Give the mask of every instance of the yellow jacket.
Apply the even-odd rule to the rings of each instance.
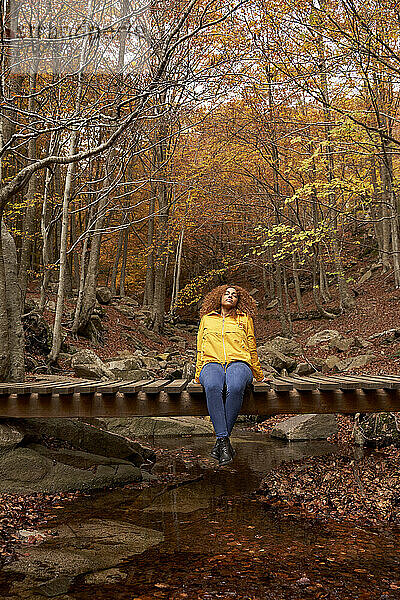
[[[197,358],[195,379],[197,383],[202,366],[210,362],[217,362],[223,365],[238,360],[246,362],[250,367],[256,380],[260,381],[264,378],[257,352],[253,321],[250,316],[238,310],[236,317],[230,315],[223,317],[216,311],[203,316],[200,323],[197,339]]]

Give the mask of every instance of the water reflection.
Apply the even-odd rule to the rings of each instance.
[[[379,534],[352,526],[305,520],[288,507],[275,511],[265,508],[259,501],[255,493],[264,474],[284,461],[335,452],[335,447],[325,442],[286,443],[272,440],[261,434],[242,433],[234,441],[239,453],[231,466],[218,469],[208,455],[212,443],[209,439],[199,438],[157,440],[158,446],[172,450],[155,468],[155,472],[188,473],[191,479],[174,486],[164,483],[143,490],[125,489],[91,497],[69,507],[59,519],[59,523],[70,523],[75,519],[100,518],[132,524],[162,533],[164,541],[140,554],[133,553],[118,564],[118,573],[110,569],[98,574],[98,585],[94,576],[81,575],[68,593],[68,598],[78,600],[147,600],[159,598],[198,600],[226,599],[247,600],[299,600],[305,598],[328,598],[332,600],[394,600],[400,598],[399,534],[390,530]]]

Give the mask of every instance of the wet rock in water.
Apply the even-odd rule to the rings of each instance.
[[[214,430],[212,424],[201,418],[193,417],[130,417],[128,418],[111,418],[103,419],[108,430],[130,438],[153,436],[179,436],[183,435],[202,436],[210,436],[214,434]]]
[[[56,577],[37,586],[37,591],[42,595],[49,598],[53,598],[67,593],[74,581],[75,577],[63,575],[63,576]]]
[[[30,575],[37,579],[61,577],[65,575],[73,576],[103,569],[108,569],[119,566],[124,560],[135,554],[139,554],[162,542],[165,536],[160,532],[149,528],[137,526],[127,522],[93,518],[69,523],[57,527],[57,535],[51,536],[43,543],[37,546],[31,546],[29,550],[29,556],[24,556],[26,549],[22,550],[16,561],[5,566],[3,570],[9,573]]]
[[[300,343],[293,339],[280,336],[278,336],[268,341],[268,345],[270,346],[279,352],[287,356],[295,356],[302,355],[303,351]]]
[[[77,419],[39,418],[32,419],[18,419],[18,426],[25,434],[28,439],[33,442],[41,442],[49,436],[65,442],[88,453],[127,460],[137,466],[142,465],[146,460],[155,461],[155,455],[153,451],[135,442]]]
[[[0,454],[12,450],[18,446],[22,442],[24,438],[24,434],[19,428],[14,425],[6,423],[0,423]]]
[[[336,421],[335,415],[331,414],[309,414],[305,415],[298,415],[289,418],[281,422],[274,427],[271,432],[271,437],[286,439],[290,441],[297,441],[325,439],[337,432],[338,429]]]
[[[23,495],[39,492],[51,493],[68,492],[78,490],[90,491],[102,489],[108,487],[142,480],[141,470],[129,462],[116,458],[110,458],[73,450],[50,450],[43,446],[33,444],[29,447],[19,448],[4,455],[0,455],[0,493],[9,493]]]
[[[110,289],[106,287],[98,287],[96,290],[96,297],[99,303],[105,305],[109,304],[111,302],[112,296]]]
[[[97,572],[91,573],[85,576],[85,583],[90,585],[94,585],[109,584],[120,582],[127,578],[128,574],[119,569],[113,568]]]
[[[102,378],[113,379],[114,377],[113,373],[93,351],[88,349],[84,349],[75,353],[71,361],[71,365],[76,375],[80,377],[91,379],[100,379]]]

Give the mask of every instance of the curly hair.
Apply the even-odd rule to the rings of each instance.
[[[238,294],[238,301],[236,307],[232,311],[232,313],[235,317],[238,310],[252,317],[256,316],[257,309],[256,302],[245,289],[236,285],[225,284],[217,287],[210,291],[204,298],[200,312],[200,318],[207,314],[214,311],[220,312],[221,308],[221,298],[228,288],[235,288]]]

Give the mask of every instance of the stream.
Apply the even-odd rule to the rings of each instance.
[[[297,442],[289,444],[271,439],[267,435],[239,430],[233,440],[237,455],[233,464],[219,469],[208,455],[213,441],[209,438],[158,438],[150,443],[153,447],[165,449],[152,472],[157,475],[167,474],[185,476],[178,483],[158,482],[142,489],[133,486],[83,497],[59,512],[46,530],[48,537],[40,544],[21,550],[17,561],[9,565],[0,573],[0,598],[30,600],[51,597],[67,600],[150,600],[158,598],[198,600],[297,600],[311,598],[338,600],[383,600],[400,599],[400,532],[394,529],[378,531],[347,524],[329,523],[302,518],[295,509],[270,509],[258,500],[256,492],[265,473],[283,461],[336,452],[335,446],[327,442]]]

